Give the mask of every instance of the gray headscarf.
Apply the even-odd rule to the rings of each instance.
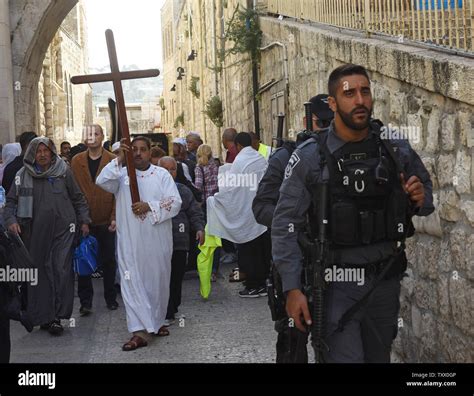
[[[65,177],[68,166],[57,154],[56,148],[52,140],[46,137],[37,137],[31,141],[26,151],[23,162],[24,166],[17,172],[15,180],[16,194],[18,198],[17,213],[17,217],[31,219],[33,215],[33,178],[48,179],[54,182],[54,178]],[[36,152],[40,144],[44,144],[52,153],[52,161],[50,167],[45,171],[40,170],[35,163]]]

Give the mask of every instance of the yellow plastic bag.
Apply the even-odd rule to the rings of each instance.
[[[213,262],[214,252],[217,247],[221,247],[222,245],[221,239],[218,237],[212,236],[207,233],[207,225],[205,231],[205,243],[202,245],[198,245],[200,252],[197,258],[197,267],[200,280],[200,293],[203,298],[206,299],[208,298],[211,290],[211,278]]]

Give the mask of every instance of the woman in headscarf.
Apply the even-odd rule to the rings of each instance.
[[[0,184],[2,183],[4,170],[7,166],[10,163],[18,156],[21,154],[21,147],[19,143],[8,143],[3,147],[2,152],[2,158],[3,162],[0,166]]]
[[[74,294],[74,277],[72,261],[73,246],[75,239],[76,230],[79,226],[83,236],[89,233],[88,225],[91,221],[86,201],[69,167],[57,154],[54,143],[47,137],[37,137],[31,141],[24,157],[24,166],[17,172],[14,183],[8,194],[5,212],[5,222],[10,231],[21,236],[38,270],[38,281],[36,285],[28,284],[28,306],[27,311],[35,325],[41,325],[41,329],[47,329],[51,334],[58,335],[62,333],[61,319],[69,319],[72,313]]]

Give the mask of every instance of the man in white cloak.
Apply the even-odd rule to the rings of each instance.
[[[121,280],[121,292],[126,311],[128,330],[134,335],[122,348],[125,352],[146,346],[152,332],[162,337],[170,334],[164,325],[169,296],[171,268],[171,259],[173,250],[172,231],[172,217],[178,214],[181,206],[181,198],[172,177],[165,169],[150,164],[151,150],[151,141],[145,137],[137,137],[132,142],[131,148],[122,141],[120,155],[103,168],[96,180],[96,184],[105,190],[114,194],[116,201],[116,223],[118,264]],[[122,166],[125,156],[124,152],[132,149],[141,201],[132,205],[127,169]]]
[[[251,147],[252,142],[250,134],[241,131],[235,138],[235,143],[238,153],[229,169],[219,173],[219,192],[212,197],[207,198],[208,230],[209,234],[229,240],[237,244],[238,254],[238,264],[240,272],[246,274],[245,289],[239,292],[239,297],[258,297],[266,295],[265,281],[268,275],[271,257],[270,238],[266,227],[257,223],[254,217],[252,209],[252,202],[255,197],[259,182],[265,172],[267,165],[266,159]]]

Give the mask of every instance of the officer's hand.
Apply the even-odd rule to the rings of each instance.
[[[403,173],[400,174],[402,186],[407,194],[410,196],[410,200],[414,202],[416,207],[422,207],[424,203],[425,195],[424,191],[424,187],[420,180],[417,176],[411,176],[407,182],[405,181]]]
[[[289,291],[287,295],[286,310],[289,318],[293,319],[296,326],[299,330],[303,332],[308,332],[302,320],[309,326],[311,325],[311,317],[309,311],[307,300],[304,294],[298,289],[294,289]]]

